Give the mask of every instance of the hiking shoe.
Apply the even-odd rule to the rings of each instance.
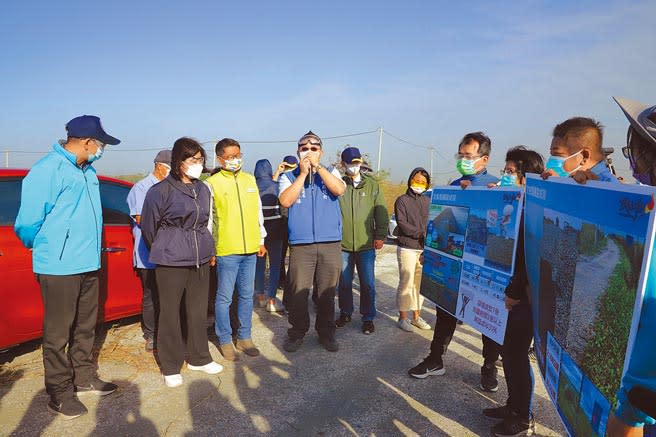
[[[302,338],[295,339],[289,338],[288,337],[283,345],[283,349],[288,352],[295,352],[299,349],[303,342]]]
[[[187,369],[195,371],[201,371],[208,374],[217,374],[223,371],[223,366],[213,361],[205,365],[199,366],[192,365],[187,363]]]
[[[530,361],[533,362],[537,362],[537,359],[535,349],[533,345],[529,348],[528,356]]]
[[[340,349],[337,343],[334,339],[326,338],[319,338],[319,343],[328,351],[332,352],[336,352]]]
[[[491,392],[495,392],[498,390],[497,371],[495,364],[488,365],[486,364],[481,367],[481,377],[480,388],[485,391]]]
[[[483,415],[489,418],[498,419],[504,419],[510,415],[511,415],[511,411],[507,405],[502,405],[504,406],[483,409]]]
[[[81,394],[92,394],[96,395],[103,396],[113,393],[117,389],[117,385],[112,383],[103,381],[96,376],[87,384],[83,386],[75,386],[75,391],[78,395]]]
[[[534,435],[535,431],[535,426],[533,417],[529,417],[528,419],[521,419],[518,415],[511,413],[512,414],[491,428],[491,431],[494,436],[527,436]]]
[[[87,413],[88,411],[86,407],[74,396],[69,395],[60,400],[50,399],[47,406],[48,410],[52,413],[60,416],[65,420],[71,420]]]
[[[411,324],[422,330],[429,330],[432,328],[431,327],[423,318],[419,317],[416,319],[412,320]]]
[[[181,374],[174,374],[172,375],[164,375],[164,378],[166,386],[170,388],[174,388],[182,385],[183,381]]]
[[[335,323],[336,327],[342,327],[351,322],[351,316],[346,314],[342,313],[338,319]]]
[[[267,302],[266,307],[266,311],[269,312],[276,312],[274,313],[284,312],[284,307],[276,298],[273,302],[269,301]]]
[[[373,321],[364,321],[362,326],[362,330],[363,334],[368,335],[373,333],[374,331],[375,333],[375,327]]]
[[[440,376],[445,374],[445,369],[442,363],[436,363],[426,358],[421,363],[414,367],[408,370],[408,374],[413,377],[419,379],[423,379],[429,376]]]
[[[154,350],[154,339],[150,338],[148,338],[146,339],[145,350],[147,352],[153,352]]]
[[[221,344],[220,343],[218,348],[220,352],[225,359],[229,361],[238,361],[239,357],[237,352],[232,342]]]
[[[397,323],[397,326],[401,329],[407,332],[412,332],[415,330],[414,329],[411,323],[408,319],[399,319]]]
[[[257,356],[261,353],[254,344],[251,339],[237,339],[235,345],[237,350],[244,352],[247,355],[253,357]]]

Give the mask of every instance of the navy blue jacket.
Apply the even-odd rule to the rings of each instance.
[[[144,202],[141,217],[141,229],[144,240],[150,249],[149,261],[154,264],[168,266],[199,266],[209,261],[215,253],[215,246],[213,238],[207,227],[209,218],[210,192],[207,186],[202,182],[195,179],[191,185],[184,184],[170,175],[149,189]]]

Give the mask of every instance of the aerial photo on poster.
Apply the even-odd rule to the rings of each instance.
[[[584,187],[567,178],[552,178],[546,181],[530,176],[527,184],[525,230],[526,260],[531,288],[536,354],[546,387],[568,431],[575,435],[605,435],[607,418],[616,404],[616,393],[623,375],[626,356],[635,345],[630,344],[632,330],[636,329],[635,310],[640,307],[644,292],[646,263],[653,244],[654,192],[651,188],[589,181]]]

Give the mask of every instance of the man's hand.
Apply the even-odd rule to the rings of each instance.
[[[588,169],[589,170],[579,170],[573,173],[571,176],[576,182],[580,184],[584,184],[589,180],[599,180],[598,176]]]
[[[285,163],[284,161],[280,163],[277,168],[277,172],[281,173],[284,172],[285,168],[286,168]]]
[[[305,176],[309,174],[310,170],[312,167],[311,161],[307,155],[299,164],[300,168],[300,175]]]
[[[209,263],[210,267],[214,267],[216,264],[216,256],[212,256],[210,259]]]
[[[487,188],[494,188],[498,186],[497,183],[491,183],[493,182],[487,184]]]
[[[619,419],[613,414],[611,414],[607,422],[606,435],[610,437],[617,437],[621,436],[632,437],[642,437],[644,433],[644,429],[641,427],[633,427],[626,424]]]
[[[520,302],[520,300],[511,298],[507,296],[505,296],[504,301],[505,308],[509,311],[513,309],[512,308]]]
[[[266,255],[267,251],[264,245],[260,245],[259,248],[257,255],[259,257],[263,257]]]
[[[374,240],[374,247],[377,251],[378,250],[382,249],[384,245],[384,241],[382,240]]]
[[[311,152],[305,157],[310,160],[312,168],[315,169],[320,163],[321,154],[317,152]]]
[[[558,176],[556,172],[551,169],[547,169],[541,174],[541,178],[545,180],[549,178],[551,176]]]
[[[463,190],[470,186],[471,185],[471,181],[469,180],[461,180],[460,182],[460,186]]]

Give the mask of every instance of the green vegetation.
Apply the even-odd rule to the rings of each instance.
[[[111,177],[129,182],[134,183],[140,180],[146,176],[146,174],[130,174],[128,175],[121,175],[113,176]]]
[[[607,245],[607,239],[603,232],[596,227],[596,225],[584,222],[579,233],[579,252],[581,255],[592,256],[596,255],[602,251]]]
[[[631,266],[625,251],[620,246],[620,259],[611,276],[606,290],[601,298],[596,318],[593,324],[593,338],[587,343],[581,368],[609,401],[614,409],[616,402],[615,393],[619,387],[630,329],[635,298],[635,285],[626,280],[631,277]]]

